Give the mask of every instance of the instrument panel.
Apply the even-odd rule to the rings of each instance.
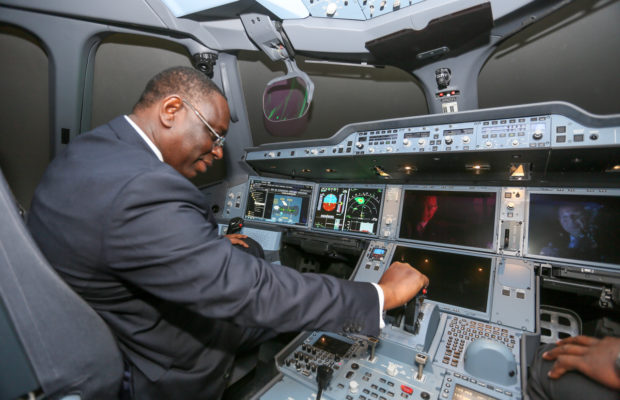
[[[286,229],[311,237],[334,243],[355,240],[366,243],[350,279],[378,283],[386,269],[395,261],[409,262],[429,277],[428,293],[384,314],[385,327],[378,338],[361,337],[353,333],[303,332],[275,357],[279,375],[253,398],[263,400],[316,398],[319,367],[328,367],[333,375],[321,398],[330,400],[447,399],[522,399],[527,374],[525,358],[538,328],[540,270],[556,266],[564,275],[597,282],[620,271],[620,259],[613,243],[620,234],[620,189],[617,181],[620,116],[596,117],[567,104],[545,103],[535,105],[349,124],[329,139],[303,143],[277,143],[246,150],[246,162],[260,174],[296,179],[252,177],[248,183],[229,188],[221,218],[243,217],[257,228]],[[256,205],[256,181],[263,187],[273,187],[271,181],[288,188],[287,205],[304,204],[291,189],[303,186],[307,206],[289,210],[294,223],[275,218],[246,218]],[[280,204],[265,202],[265,210]],[[330,246],[306,246],[319,251]],[[581,185],[568,180],[577,176]]]
[[[237,199],[236,204],[231,201],[223,213],[230,218],[240,216],[251,222],[292,226],[299,229],[334,234],[373,238],[522,257],[547,262],[563,262],[607,268],[620,269],[620,257],[614,249],[614,239],[620,236],[620,189],[562,188],[533,187],[529,188],[508,187],[409,185],[317,184],[310,182],[252,177],[248,183],[229,189],[228,197]]]

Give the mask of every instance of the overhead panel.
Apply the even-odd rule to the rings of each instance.
[[[322,17],[338,19],[367,20],[396,11],[414,4],[421,2],[425,0],[302,0],[309,11],[311,16],[316,17]]]

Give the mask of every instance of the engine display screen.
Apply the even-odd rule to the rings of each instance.
[[[312,227],[329,230],[359,233],[376,235],[377,233],[384,190],[383,187],[342,187],[322,186],[319,190],[317,203],[315,209],[315,215]]]
[[[412,190],[406,189],[404,195],[399,238],[404,239],[424,241],[486,249],[494,248],[495,239],[496,199],[498,194],[494,191],[486,191],[480,190],[470,191]]]
[[[313,191],[313,185],[309,184],[252,179],[250,179],[248,198],[245,213],[245,218],[250,220],[305,226],[308,221],[308,213]]]

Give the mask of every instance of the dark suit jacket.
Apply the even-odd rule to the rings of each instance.
[[[49,261],[69,284],[94,308],[111,327],[126,358],[151,381],[173,390],[177,398],[213,398],[222,372],[212,369],[236,349],[235,337],[226,336],[228,326],[271,328],[281,332],[303,330],[352,331],[376,336],[379,332],[377,291],[369,283],[351,282],[316,274],[300,274],[289,268],[270,264],[234,248],[228,239],[217,235],[217,226],[203,195],[195,186],[170,166],[160,161],[122,116],[79,137],[51,163],[35,193],[28,223],[31,233]]]

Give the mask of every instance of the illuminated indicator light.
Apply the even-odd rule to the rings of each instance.
[[[614,171],[620,171],[620,165],[615,165],[613,168]]]
[[[451,95],[455,95],[455,91],[451,91],[450,93]]]
[[[413,389],[412,388],[405,385],[401,385],[401,390],[407,394],[411,394],[413,393]]]
[[[425,263],[429,263],[429,259],[425,259],[424,261]]]
[[[425,295],[427,294],[427,288],[423,288],[422,290],[422,294]]]
[[[478,270],[478,272],[482,272],[483,270],[483,268],[479,267]]]
[[[356,197],[354,200],[359,204],[361,205],[365,203],[365,199],[362,197]]]
[[[444,93],[439,93],[439,97],[443,97],[444,95]]]
[[[482,168],[481,167],[480,165],[474,165],[473,168],[474,169],[478,170]]]

